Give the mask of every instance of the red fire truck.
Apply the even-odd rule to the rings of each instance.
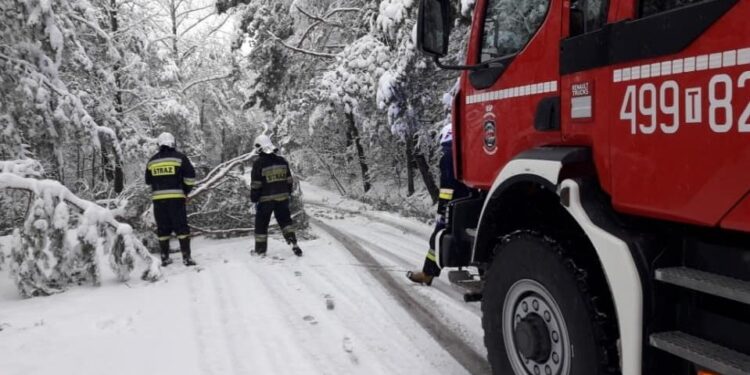
[[[476,0],[464,66],[447,66],[439,59],[447,55],[453,6],[449,0],[421,0],[417,30],[418,46],[443,68],[463,70],[452,110],[455,173],[477,194],[450,204],[447,228],[439,235],[437,255],[440,266],[460,269],[450,273],[451,280],[468,288],[467,299],[481,300],[488,359],[495,375],[680,374],[750,374],[750,225],[750,0]]]

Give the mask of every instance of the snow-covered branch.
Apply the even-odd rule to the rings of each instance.
[[[123,281],[127,280],[134,266],[133,261],[134,255],[139,256],[146,264],[146,269],[142,276],[144,280],[155,281],[161,277],[160,261],[150,254],[148,250],[134,234],[132,229],[129,225],[118,222],[115,218],[113,212],[94,203],[80,198],[74,194],[58,181],[27,178],[11,173],[2,172],[0,176],[0,190],[23,190],[29,192],[41,202],[47,202],[42,207],[53,207],[45,214],[41,214],[38,208],[27,215],[34,215],[54,221],[51,225],[63,229],[62,224],[58,223],[58,216],[54,200],[73,207],[82,213],[78,228],[80,246],[100,246],[99,237],[104,228],[108,228],[112,236],[110,254],[110,265],[117,275]],[[64,214],[65,219],[63,225],[68,226],[67,213]],[[37,229],[41,228],[37,223],[32,226]],[[90,265],[95,268],[98,261]],[[94,275],[98,275],[98,271],[94,271]],[[93,280],[96,284],[99,280]]]
[[[280,38],[268,30],[267,32],[274,40],[282,45],[287,48],[296,52],[302,53],[318,57],[325,58],[335,58],[337,55],[333,54],[322,52],[308,50],[289,45]]]
[[[234,71],[230,71],[230,72],[220,75],[205,78],[196,80],[189,83],[182,88],[181,91],[183,94],[188,90],[194,86],[200,84],[212,81],[226,79],[231,77],[234,73]]]
[[[0,173],[8,173],[23,177],[36,178],[41,178],[44,174],[44,170],[42,166],[38,161],[31,159],[0,161]]]
[[[208,173],[205,178],[204,178],[198,182],[196,188],[190,193],[189,198],[191,199],[204,193],[220,183],[223,178],[233,169],[238,166],[253,159],[257,156],[257,151],[253,150],[252,152],[241,155],[219,165]]]
[[[303,43],[307,38],[313,29],[322,24],[327,24],[336,27],[345,27],[341,24],[337,23],[333,23],[327,19],[338,13],[349,12],[359,12],[362,10],[358,8],[337,8],[330,11],[323,17],[313,15],[300,7],[299,5],[295,4],[295,7],[303,14],[309,18],[315,20],[303,33],[298,42],[296,47],[301,48]]]

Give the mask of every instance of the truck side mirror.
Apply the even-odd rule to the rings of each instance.
[[[450,5],[448,0],[421,0],[418,14],[417,33],[417,48],[424,53],[437,58],[445,56],[448,51],[449,35],[450,31],[449,18]]]

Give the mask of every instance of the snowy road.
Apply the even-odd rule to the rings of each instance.
[[[80,287],[54,297],[19,300],[5,270],[0,273],[0,374],[11,374],[283,374],[453,374],[486,373],[478,304],[463,304],[457,291],[440,279],[432,288],[410,285],[402,273],[422,264],[430,226],[386,213],[360,212],[360,204],[336,200],[330,193],[305,185],[308,213],[314,218],[313,231],[318,239],[302,242],[305,257],[296,259],[277,236],[271,238],[268,258],[251,257],[252,238],[195,241],[195,256],[202,268],[191,270],[178,265],[168,267],[165,279],[154,284],[136,281],[124,286],[108,275],[101,288]]]

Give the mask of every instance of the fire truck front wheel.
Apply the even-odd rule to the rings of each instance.
[[[587,272],[578,268],[573,260],[565,255],[564,249],[554,241],[532,232],[519,232],[504,239],[495,249],[495,258],[487,274],[482,305],[483,316],[482,320],[489,361],[494,374],[539,375],[592,375],[617,373],[617,362],[611,351],[616,349],[615,339],[606,335],[608,318],[598,313],[594,303],[596,299],[588,285]]]

